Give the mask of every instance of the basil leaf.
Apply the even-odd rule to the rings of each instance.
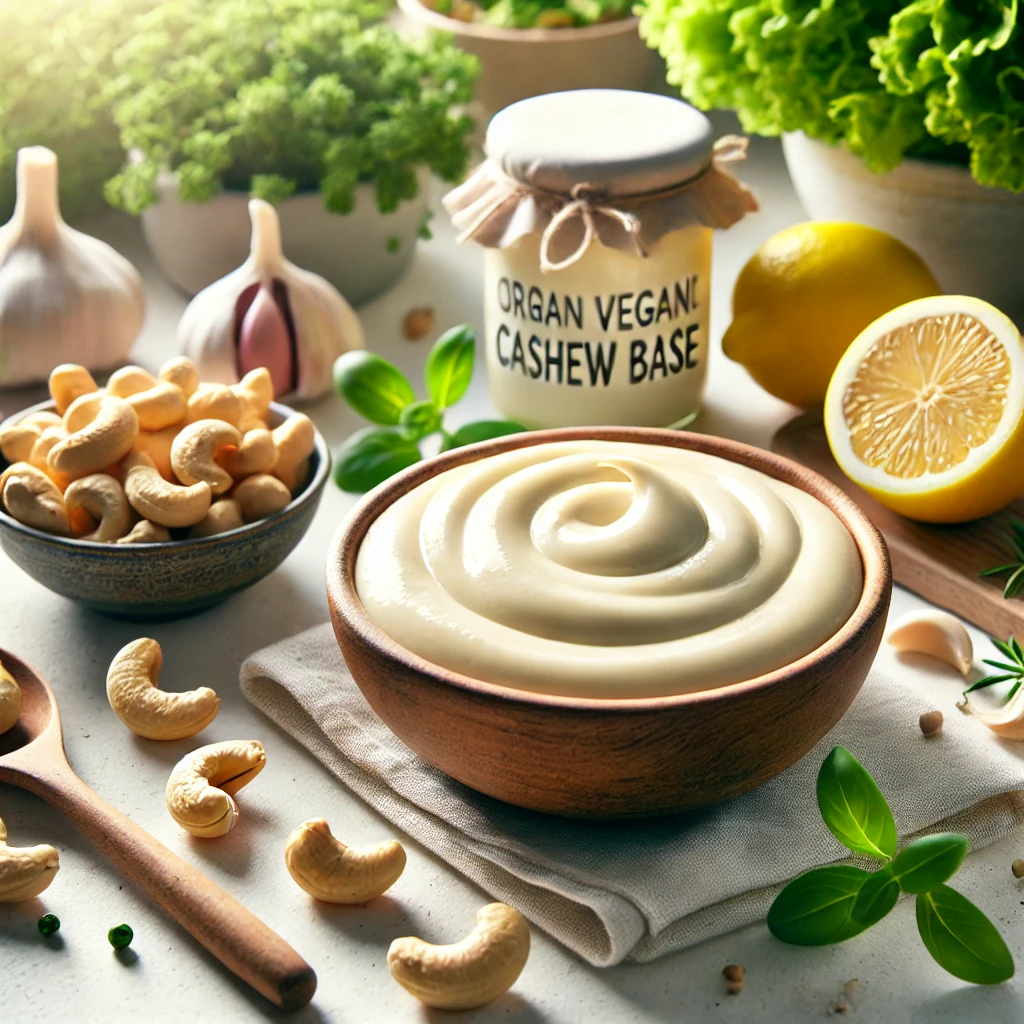
[[[852,921],[866,928],[882,920],[894,907],[899,897],[900,887],[897,881],[893,876],[890,865],[871,874],[861,887],[854,902],[851,913]]]
[[[940,966],[956,977],[975,984],[997,984],[1011,978],[1014,973],[1013,957],[997,929],[979,909],[958,892],[944,884],[934,890],[917,896],[917,921],[919,933],[928,951]]]
[[[429,401],[417,401],[405,407],[400,413],[399,423],[408,438],[417,441],[439,430],[441,425],[441,414],[435,405]]]
[[[472,378],[475,349],[475,332],[467,325],[460,325],[445,332],[433,346],[426,361],[425,378],[430,395],[438,409],[443,410],[457,402],[465,393]]]
[[[837,745],[827,756],[819,772],[817,783],[817,797],[820,810],[826,825],[839,841],[852,851],[885,861],[895,856],[897,838],[894,820],[887,802],[872,777],[846,748]]]
[[[345,492],[362,493],[371,489],[398,472],[420,461],[421,454],[415,442],[405,437],[399,431],[377,428],[367,428],[352,435],[337,454],[334,475],[335,482]]]
[[[915,840],[899,853],[889,866],[901,889],[909,893],[920,894],[936,888],[949,879],[959,868],[968,850],[968,841],[965,836],[949,833],[938,833]]]
[[[520,424],[513,421],[498,420],[476,421],[465,425],[444,439],[440,451],[445,451],[470,444],[516,433],[523,432],[527,429]]]
[[[336,360],[333,371],[335,388],[355,411],[373,423],[389,426],[398,424],[402,410],[416,400],[411,384],[397,367],[380,357],[364,350],[356,350],[345,353]]]
[[[811,946],[826,945],[843,941],[863,931],[867,925],[853,920],[852,913],[856,899],[862,887],[873,876],[870,872],[850,866],[836,865],[812,870],[791,881],[777,896],[768,912],[767,923],[770,931],[777,938],[792,945]]]

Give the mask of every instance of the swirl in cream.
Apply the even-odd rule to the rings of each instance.
[[[852,614],[862,591],[862,564],[852,537],[836,516],[812,496],[761,473],[714,456],[665,446],[601,441],[544,443],[485,458],[440,474],[394,502],[371,525],[357,555],[356,588],[369,615],[394,641],[435,664],[487,682],[538,692],[608,698],[669,695],[716,687],[750,678],[792,662],[827,641]]]

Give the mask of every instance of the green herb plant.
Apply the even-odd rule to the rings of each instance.
[[[990,637],[990,641],[1007,660],[983,659],[984,664],[999,670],[978,680],[962,692],[965,697],[975,691],[1000,683],[1012,681],[1012,685],[1003,702],[1008,703],[1017,693],[1024,681],[1024,651],[1015,637],[1011,635],[1006,643]]]
[[[824,822],[836,838],[852,852],[882,863],[874,872],[850,865],[833,865],[812,870],[796,878],[779,893],[768,912],[767,923],[772,934],[786,943],[804,946],[830,945],[852,938],[883,919],[895,905],[901,892],[916,895],[917,928],[925,947],[938,964],[957,978],[976,984],[997,984],[1014,976],[1014,961],[998,930],[977,907],[945,883],[955,874],[969,849],[966,836],[941,832],[914,840],[897,853],[897,834],[892,812],[873,778],[845,747],[836,746],[824,760],[817,779],[817,801]]]
[[[626,18],[632,13],[632,0],[423,0],[425,6],[440,13],[461,21],[482,23],[505,28],[547,28],[580,27]]]
[[[647,0],[642,14],[641,35],[667,59],[669,81],[680,88],[685,98],[703,108],[723,107],[736,110],[745,130],[769,136],[798,131],[828,143],[842,142],[875,172],[888,172],[906,156],[934,157],[968,164],[975,179],[983,185],[1019,191],[1024,187],[1024,42],[1018,0],[987,0],[975,3],[950,0]]]
[[[157,179],[162,170],[173,172],[183,201],[205,201],[223,189],[241,190],[275,203],[298,191],[320,191],[326,209],[342,215],[353,210],[359,183],[374,183],[379,210],[387,213],[418,194],[425,168],[448,181],[460,180],[468,162],[467,138],[474,124],[465,114],[479,70],[478,61],[438,34],[418,43],[404,39],[385,23],[390,0],[166,0],[133,21],[131,38],[114,53],[115,72],[105,93],[124,148],[133,154],[105,189],[109,202],[137,214],[158,200]]]
[[[506,420],[474,421],[451,432],[444,427],[443,413],[463,397],[471,381],[475,357],[475,332],[466,324],[450,329],[436,341],[428,356],[424,376],[430,399],[418,400],[411,383],[397,367],[381,357],[361,349],[345,353],[334,364],[334,380],[337,391],[354,410],[376,425],[354,433],[336,456],[334,480],[343,491],[362,493],[424,458],[419,444],[426,438],[439,434],[443,451],[525,430],[521,424]]]
[[[1014,520],[1011,524],[1011,532],[1008,540],[1014,558],[1011,562],[986,569],[979,573],[981,578],[1007,576],[1003,596],[1008,599],[1019,595],[1024,589],[1024,522]]]

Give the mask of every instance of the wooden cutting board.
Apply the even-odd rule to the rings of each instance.
[[[888,510],[844,476],[831,455],[819,413],[807,413],[789,422],[778,431],[772,441],[772,450],[821,473],[845,490],[862,508],[885,538],[890,551],[894,580],[925,599],[966,619],[1000,640],[1015,635],[1024,639],[1024,600],[1002,598],[1004,578],[978,578],[979,571],[1015,560],[1008,539],[1011,521],[1024,519],[1024,495],[997,515],[957,526],[938,526],[914,522]]]

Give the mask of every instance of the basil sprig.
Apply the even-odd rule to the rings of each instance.
[[[375,354],[361,350],[344,353],[334,364],[335,389],[355,411],[378,426],[367,428],[352,435],[337,454],[333,479],[342,490],[360,493],[371,489],[391,476],[423,459],[419,442],[432,435],[441,434],[441,451],[522,431],[524,426],[508,420],[475,421],[449,433],[443,426],[443,412],[464,397],[472,378],[475,354],[475,332],[466,324],[447,330],[432,347],[425,366],[425,382],[431,399],[417,400],[412,384],[397,367]]]
[[[814,869],[796,878],[779,893],[768,912],[767,923],[773,935],[789,944],[805,946],[829,945],[854,937],[884,918],[895,905],[901,891],[916,895],[918,931],[929,953],[943,969],[963,980],[978,984],[997,984],[1014,976],[1013,958],[997,929],[977,907],[945,883],[959,868],[968,850],[968,838],[954,833],[933,834],[913,841],[897,853],[897,836],[892,812],[873,778],[848,750],[840,746],[833,749],[823,763],[817,779],[817,799],[822,818],[833,835],[850,850],[882,862],[881,869],[870,871],[847,865],[835,865]]]

